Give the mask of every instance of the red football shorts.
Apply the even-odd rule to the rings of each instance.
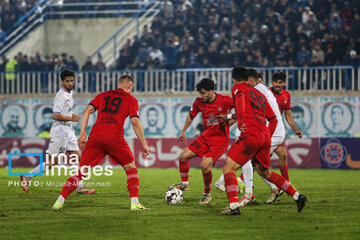
[[[127,143],[123,137],[119,137],[101,136],[95,135],[90,137],[88,141],[82,154],[79,166],[90,166],[92,167],[98,165],[107,153],[112,159],[112,161],[117,163],[123,166],[128,164],[134,161],[133,155]]]
[[[260,132],[256,132],[256,135],[242,134],[238,140],[232,145],[229,151],[228,155],[232,160],[236,162],[242,166],[246,164],[251,158],[257,163],[259,163],[266,168],[270,168],[270,156],[271,138],[267,136]]]
[[[188,147],[189,149],[200,157],[203,158],[203,157],[212,158],[215,164],[218,159],[225,153],[228,147],[228,143],[226,140],[225,145],[223,141],[221,145],[210,144],[207,143],[205,139],[201,136],[200,136],[192,142]]]

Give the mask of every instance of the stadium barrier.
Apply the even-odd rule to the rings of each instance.
[[[143,70],[123,71],[82,71],[78,72],[76,82],[75,92],[82,93],[96,93],[116,88],[117,79],[122,74],[126,73],[132,75],[135,79],[134,92],[149,93],[179,93],[194,92],[196,83],[203,77],[209,77],[216,81],[216,91],[221,92],[230,92],[232,85],[231,72],[231,68],[219,68],[203,69],[198,69],[155,70],[147,71]],[[272,74],[277,71],[285,71],[288,77],[288,83],[285,90],[300,91],[327,91],[350,90],[360,90],[360,73],[359,68],[355,68],[348,66],[338,66],[336,67],[320,67],[298,68],[256,68],[262,73],[264,84],[270,86]],[[2,72],[0,75],[0,93],[12,95],[19,94],[37,94],[46,93],[55,94],[60,87],[59,72]]]
[[[360,138],[307,138],[303,139],[291,138],[286,138],[284,144],[288,152],[288,164],[290,168],[317,168],[340,169],[360,169],[360,149],[356,146],[360,146]],[[132,138],[127,141],[134,155],[137,166],[143,168],[178,168],[178,158],[181,152],[194,138],[189,138],[184,142],[179,144],[176,138],[149,138],[148,141],[149,146],[152,151],[148,157],[145,157],[142,149],[141,144],[138,140]],[[20,153],[45,153],[50,139],[28,138],[0,138],[0,167],[8,167],[8,154],[12,153],[16,150]],[[12,170],[15,172],[17,167],[36,167],[39,163],[39,158],[31,156],[27,157],[15,157],[11,159]],[[190,161],[190,167],[199,167],[201,160],[199,157]],[[215,167],[220,168],[225,164],[226,153],[217,162]],[[100,165],[115,165],[109,157],[105,157]],[[278,160],[275,153],[271,159],[271,167],[278,167]],[[235,142],[232,138],[230,143]]]

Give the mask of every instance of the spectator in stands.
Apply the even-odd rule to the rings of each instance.
[[[61,58],[59,62],[58,63],[59,71],[61,71],[65,69],[68,69],[69,67],[69,62],[67,58],[67,53],[62,53],[61,56]]]
[[[92,71],[94,70],[94,66],[93,66],[91,57],[89,55],[86,59],[85,63],[84,64],[81,69],[83,71]]]
[[[175,69],[176,67],[178,50],[175,45],[174,43],[174,39],[173,38],[169,38],[166,45],[164,50],[165,62],[166,69]]]
[[[297,59],[299,66],[304,66],[304,64],[310,64],[311,60],[311,56],[310,52],[306,49],[305,45],[302,45],[300,50],[297,55]]]
[[[325,56],[325,60],[324,62],[325,66],[332,66],[336,65],[338,61],[337,56],[333,51],[333,46],[332,44],[328,44],[327,51]]]
[[[68,65],[68,69],[75,71],[79,71],[79,65],[77,61],[75,60],[74,56],[70,56],[69,58]]]
[[[94,67],[96,71],[102,71],[106,70],[106,66],[102,59],[103,58],[99,56],[98,59],[98,61],[96,62]]]
[[[312,49],[312,54],[311,52],[312,58],[312,63],[315,57],[317,58],[317,63],[318,61],[319,65],[323,64],[325,59],[325,55],[324,51],[320,48],[320,44],[318,44],[316,43]]]
[[[149,55],[152,61],[155,61],[156,59],[160,62],[162,62],[164,60],[164,56],[162,51],[155,45],[156,46],[153,46],[152,50]]]
[[[355,68],[358,68],[360,65],[360,59],[357,55],[356,51],[355,50],[351,50],[349,56],[351,57],[346,58],[344,62],[345,65],[349,65]]]

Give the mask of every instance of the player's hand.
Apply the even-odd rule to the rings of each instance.
[[[246,125],[244,124],[238,129],[243,133],[245,133],[247,129]]]
[[[228,122],[227,115],[228,114],[220,114],[215,117],[218,118],[220,122],[220,123],[224,125],[226,122],[227,120]]]
[[[80,136],[78,138],[78,144],[79,148],[83,148],[85,146],[87,137],[86,138],[86,134],[80,134]]]
[[[80,115],[76,115],[74,112],[72,115],[72,121],[74,122],[78,122],[80,119]]]
[[[181,131],[180,136],[178,138],[178,143],[182,142],[183,141],[184,141],[186,136],[184,131]]]
[[[295,131],[296,135],[300,138],[302,138],[303,134],[303,132],[299,130]]]
[[[148,156],[149,155],[151,150],[150,149],[148,146],[149,145],[145,145],[144,147],[143,145],[143,149],[145,153],[145,156]]]

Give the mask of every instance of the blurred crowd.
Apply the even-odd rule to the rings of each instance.
[[[205,1],[201,0],[164,0],[161,13],[150,26],[145,26],[142,30],[141,35],[128,40],[121,50],[119,59],[116,64],[116,69],[120,70],[124,69],[187,68],[229,67],[241,64],[249,67],[316,66],[351,65],[359,66],[360,38],[360,0],[248,0],[236,1],[214,0]]]

